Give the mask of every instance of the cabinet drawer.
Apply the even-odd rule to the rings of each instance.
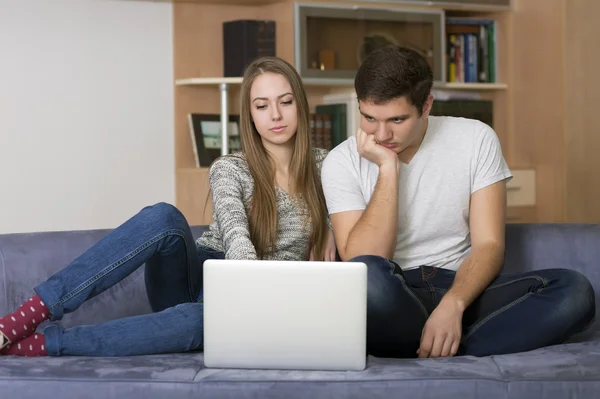
[[[520,206],[516,207],[507,207],[505,223],[533,223],[537,222],[537,210],[535,206]]]
[[[534,169],[520,169],[516,170],[512,170],[513,177],[507,184],[507,206],[511,207],[534,206],[536,205],[536,174]]]

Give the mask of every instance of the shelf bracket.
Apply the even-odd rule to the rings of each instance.
[[[221,104],[221,133],[222,131],[221,140],[222,140],[221,147],[221,155],[226,155],[229,153],[228,144],[228,122],[229,118],[228,111],[228,83],[219,83],[220,90]]]

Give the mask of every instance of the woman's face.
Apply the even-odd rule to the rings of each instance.
[[[263,144],[267,147],[275,145],[277,146],[292,143],[296,133],[298,125],[298,117],[296,101],[290,85],[288,81],[283,75],[268,72],[260,75],[255,78],[250,90],[250,101],[251,117],[256,129],[261,137]]]

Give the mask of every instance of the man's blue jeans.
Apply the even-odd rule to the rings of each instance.
[[[519,352],[560,343],[573,334],[586,328],[595,317],[595,294],[589,280],[578,272],[566,269],[549,269],[519,274],[498,276],[479,297],[465,311],[463,317],[463,333],[458,355],[469,355],[480,356]],[[351,260],[367,263],[368,268],[367,347],[370,354],[385,357],[416,357],[423,327],[427,319],[454,281],[455,272],[426,266],[404,272],[396,263],[377,256],[359,256]]]
[[[65,313],[73,312],[85,301],[99,294],[120,281],[145,263],[145,279],[147,293],[153,313],[116,320],[96,325],[74,327],[65,330],[57,326],[48,327],[44,332],[48,354],[52,356],[69,355],[94,356],[123,356],[192,351],[203,347],[203,304],[199,300],[202,289],[202,267],[204,260],[212,258],[224,258],[223,254],[204,247],[197,248],[189,226],[183,215],[172,205],[160,203],[144,209],[103,238],[66,267],[39,285],[35,289],[50,310],[52,320],[60,320]]]

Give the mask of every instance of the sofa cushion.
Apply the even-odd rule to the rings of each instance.
[[[74,357],[29,359],[19,358],[5,358],[0,363],[0,389],[7,398],[12,393],[23,399],[22,388],[38,395],[50,391],[63,397],[89,397],[92,391],[94,397],[113,398],[111,392],[118,392],[120,397],[160,398],[169,397],[186,398],[193,397],[228,398],[311,398],[324,397],[389,398],[400,388],[407,396],[442,393],[463,398],[476,398],[503,390],[498,369],[491,358],[459,358],[439,360],[401,360],[369,358],[367,370],[360,372],[283,371],[273,370],[205,369],[203,363],[203,354],[198,353],[115,358],[92,358]],[[61,394],[55,390],[58,385],[62,385]]]
[[[388,359],[369,357],[366,370],[358,372],[293,371],[273,370],[205,369],[201,353],[112,358],[63,357],[59,358],[3,358],[0,362],[0,390],[2,397],[39,398],[49,391],[62,399],[87,397],[102,398],[162,398],[166,397],[189,398],[311,398],[380,398],[407,397],[505,398],[541,397],[546,398],[591,397],[600,390],[600,335],[592,341],[559,345],[523,353],[479,358],[471,357],[459,357],[442,359]]]

